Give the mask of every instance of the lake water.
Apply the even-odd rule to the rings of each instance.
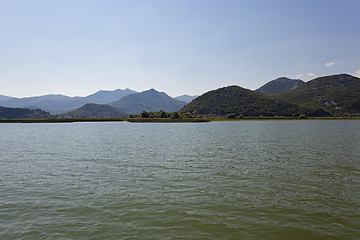
[[[0,124],[0,239],[360,239],[360,121],[242,121],[236,122],[187,123],[181,124],[144,124],[123,122],[50,124]]]

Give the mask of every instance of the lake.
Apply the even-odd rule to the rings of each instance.
[[[252,121],[166,124],[117,122],[48,124],[0,124],[0,239],[360,239],[360,121],[343,120],[339,121]]]

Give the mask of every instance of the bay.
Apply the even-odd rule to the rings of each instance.
[[[113,122],[99,123],[34,124],[0,124],[0,239],[360,239],[360,121],[240,121],[236,122],[185,123],[170,124]]]

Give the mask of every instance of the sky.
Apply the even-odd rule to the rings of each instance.
[[[254,90],[271,80],[284,76],[308,81],[317,77],[334,74],[345,73],[360,77],[360,1],[356,0],[251,0],[57,0],[0,0],[0,95],[16,97],[25,97],[49,94],[62,94],[70,96],[86,96],[100,90],[130,89],[142,91],[152,88],[166,93],[173,97],[184,94],[193,95],[200,95],[208,91],[226,86],[235,85]]]

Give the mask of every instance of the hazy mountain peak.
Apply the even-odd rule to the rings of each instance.
[[[193,100],[199,96],[197,95],[193,96],[187,95],[180,95],[182,96],[178,96],[173,99],[176,99],[180,101],[184,101],[183,102],[189,103]]]
[[[0,103],[11,99],[13,99],[15,98],[3,95],[0,95]]]
[[[153,111],[153,112],[161,110],[167,111],[171,112],[180,110],[186,103],[172,98],[164,92],[159,92],[153,88],[148,90],[147,90],[140,93],[136,93],[128,95],[119,100],[109,104],[117,109],[122,112],[125,112],[131,114],[137,114],[143,111]]]

